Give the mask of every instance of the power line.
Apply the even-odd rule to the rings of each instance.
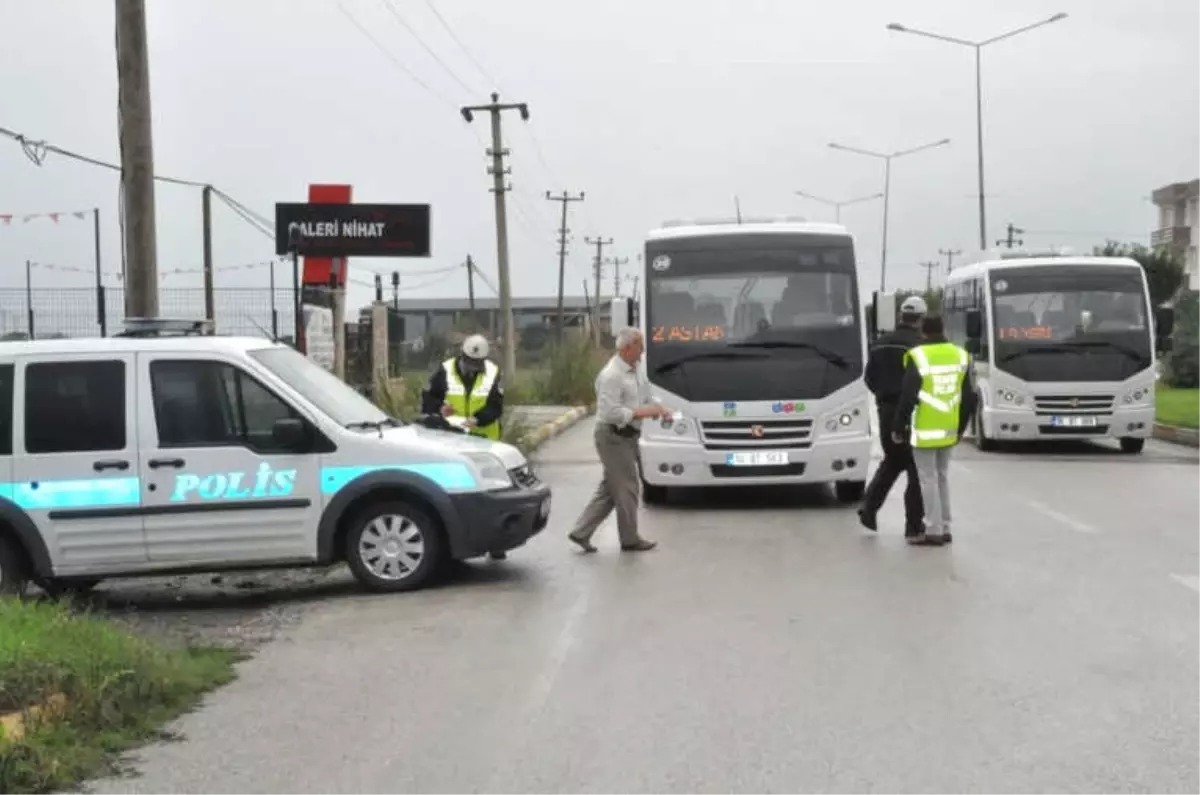
[[[498,82],[476,58],[457,35],[453,29],[440,13],[432,0],[425,0],[426,4],[445,30],[467,57],[479,71],[481,75],[492,83],[494,90],[500,93],[504,93]]]
[[[477,93],[461,79],[445,62],[420,36],[417,32],[400,13],[391,0],[381,0],[385,6],[392,15],[413,37],[418,43],[469,96]]]
[[[401,61],[365,27],[342,5],[341,0],[335,0],[338,10],[353,24],[355,28],[373,44],[391,63],[411,80],[440,102],[458,110],[455,104],[443,95],[432,88],[422,80],[406,65]]]

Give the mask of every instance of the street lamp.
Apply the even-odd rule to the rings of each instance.
[[[840,201],[832,200],[800,191],[794,191],[795,195],[815,201],[835,208],[835,222],[840,223],[840,215],[842,207],[882,198],[884,194],[880,193],[848,200]]]
[[[829,147],[838,150],[884,160],[885,164],[885,176],[883,198],[882,242],[881,261],[881,293],[885,290],[886,278],[888,215],[890,191],[890,167],[893,159],[949,144],[951,139],[947,138],[904,150],[887,153],[883,153],[847,146],[834,142],[829,143]]]
[[[1065,19],[1068,15],[1063,11],[1048,18],[981,41],[972,41],[907,27],[898,23],[890,23],[886,28],[892,31],[906,33],[973,48],[975,53],[977,106],[978,185],[979,183],[979,229],[981,250],[987,250],[987,239],[984,181],[984,169],[982,117],[981,68],[981,54],[983,47],[1018,35],[1025,32]]]

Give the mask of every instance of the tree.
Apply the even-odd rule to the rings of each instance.
[[[1186,279],[1185,263],[1175,252],[1166,247],[1149,248],[1140,244],[1125,244],[1110,240],[1102,247],[1096,247],[1095,252],[1097,256],[1113,257],[1127,257],[1138,261],[1145,272],[1153,306],[1159,306],[1169,301],[1176,296]]]
[[[1200,386],[1200,294],[1194,291],[1187,291],[1180,296],[1176,304],[1175,327],[1172,336],[1172,350],[1167,354],[1165,362],[1166,370],[1164,377],[1169,385],[1178,388],[1195,388]]]

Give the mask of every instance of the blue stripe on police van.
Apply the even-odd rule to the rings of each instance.
[[[476,481],[471,471],[465,464],[455,463],[424,463],[418,464],[384,465],[347,467],[326,467],[321,470],[321,489],[323,494],[330,495],[339,491],[354,479],[373,472],[395,470],[410,472],[428,478],[444,489],[471,489],[476,487]]]
[[[132,506],[140,504],[140,479],[135,477],[68,480],[43,480],[34,482],[0,483],[0,497],[8,500],[25,510],[48,510],[81,509]]]

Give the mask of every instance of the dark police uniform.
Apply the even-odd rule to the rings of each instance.
[[[875,517],[901,472],[907,473],[907,486],[905,492],[906,536],[914,536],[923,533],[924,508],[918,475],[910,447],[907,442],[897,444],[892,439],[896,406],[900,400],[905,372],[904,354],[910,349],[923,343],[918,328],[903,326],[879,338],[872,347],[865,372],[865,383],[875,396],[879,422],[880,439],[884,457],[868,485],[859,514],[863,522],[871,529],[875,529]]]

